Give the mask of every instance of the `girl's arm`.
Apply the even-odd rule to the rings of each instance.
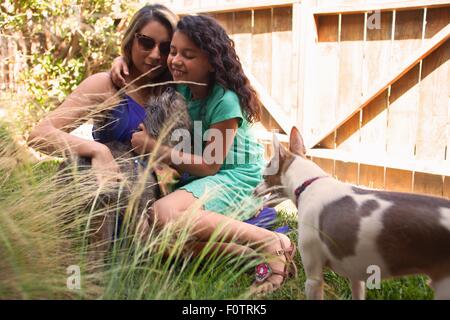
[[[182,152],[169,147],[161,145],[158,149],[158,155],[162,157],[162,161],[170,165],[175,168],[180,172],[187,172],[192,175],[199,177],[213,175],[217,173],[221,167],[234,140],[238,126],[238,119],[234,118],[219,122],[210,127],[215,133],[209,135],[209,140],[206,145],[203,152],[203,156]],[[154,148],[156,144],[155,140],[149,137],[145,131],[141,131],[134,134],[131,142],[134,147],[145,152],[151,152]],[[217,139],[215,136],[223,137]]]
[[[121,88],[125,86],[126,85],[126,81],[124,75],[127,76],[129,75],[129,70],[127,65],[123,57],[119,56],[114,59],[112,64],[111,71],[111,79],[114,84],[118,87]]]
[[[108,148],[101,143],[80,138],[68,133],[76,127],[75,125],[80,123],[99,103],[104,102],[109,98],[113,96],[113,89],[110,78],[109,73],[99,73],[91,76],[83,81],[65,100],[58,108],[48,114],[32,131],[28,139],[29,144],[38,150],[45,152],[52,152],[56,151],[64,154],[67,151],[82,156],[93,158],[93,166],[96,166],[94,162],[99,165],[107,166],[111,162],[112,156]]]

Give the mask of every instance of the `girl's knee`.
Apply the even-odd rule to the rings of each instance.
[[[182,216],[186,211],[197,199],[190,193],[186,191],[182,190],[178,190],[166,196],[155,201],[149,213],[159,224],[165,224]]]
[[[164,198],[160,198],[162,199],[157,200],[150,209],[149,213],[152,217],[156,223],[164,225],[173,220],[174,220],[180,216],[181,212],[172,205],[171,206],[171,202]]]

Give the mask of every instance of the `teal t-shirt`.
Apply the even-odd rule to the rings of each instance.
[[[204,205],[205,209],[225,214],[238,207],[242,208],[242,203],[246,198],[250,198],[253,189],[261,182],[264,163],[264,148],[254,137],[251,132],[251,127],[248,121],[244,117],[237,94],[231,90],[227,90],[219,84],[215,84],[207,98],[200,100],[193,100],[189,87],[181,84],[176,88],[186,99],[189,114],[193,122],[194,153],[207,156],[205,146],[207,142],[205,133],[214,124],[234,118],[238,119],[238,128],[232,144],[218,173],[214,175],[200,178],[193,177],[181,188],[193,193],[194,197],[201,198],[208,189],[221,190],[207,200]],[[247,218],[255,214],[247,212],[240,216]]]

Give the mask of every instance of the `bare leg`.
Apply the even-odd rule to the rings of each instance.
[[[232,255],[237,257],[240,256],[248,256],[255,255],[255,251],[247,246],[240,245],[235,243],[223,243],[215,242],[211,243],[205,242],[193,242],[188,245],[187,250],[192,251],[195,257],[200,254],[204,248],[208,246],[210,250],[205,254],[208,256],[212,255],[212,253],[217,251],[221,254]]]
[[[278,237],[274,232],[213,212],[202,210],[198,210],[192,215],[186,210],[198,200],[192,194],[183,190],[178,190],[154,202],[153,213],[157,224],[165,225],[175,221],[188,214],[192,225],[192,234],[197,238],[199,242],[207,242],[215,232],[217,237],[223,241],[229,243],[235,242],[244,246],[255,249],[260,248],[269,256],[275,258],[275,251],[282,249],[280,238],[285,248],[289,248],[291,243],[288,237],[282,234]],[[261,286],[261,290],[256,290],[257,292],[264,291],[271,291],[283,282],[283,276],[274,274],[268,280],[270,281]],[[286,258],[282,255],[274,259],[270,259],[269,264],[273,270],[284,270]]]

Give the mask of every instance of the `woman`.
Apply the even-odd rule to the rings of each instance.
[[[78,156],[91,158],[92,167],[100,181],[115,174],[119,174],[119,168],[108,147],[102,143],[114,140],[125,142],[130,142],[132,134],[145,117],[145,111],[143,106],[150,96],[159,94],[164,88],[159,87],[149,88],[138,88],[144,84],[160,82],[171,79],[167,66],[167,58],[170,48],[170,43],[177,20],[176,15],[162,5],[146,5],[134,15],[124,35],[121,47],[123,57],[130,67],[130,71],[125,80],[131,84],[120,93],[112,81],[109,73],[103,72],[92,75],[83,81],[65,100],[60,106],[44,118],[34,129],[30,134],[29,141],[34,147],[47,152],[57,151],[65,153],[67,151]],[[89,116],[102,113],[105,104],[114,106],[110,111],[111,121],[108,126],[93,131],[94,141],[80,138],[67,133],[76,125],[88,120]]]

